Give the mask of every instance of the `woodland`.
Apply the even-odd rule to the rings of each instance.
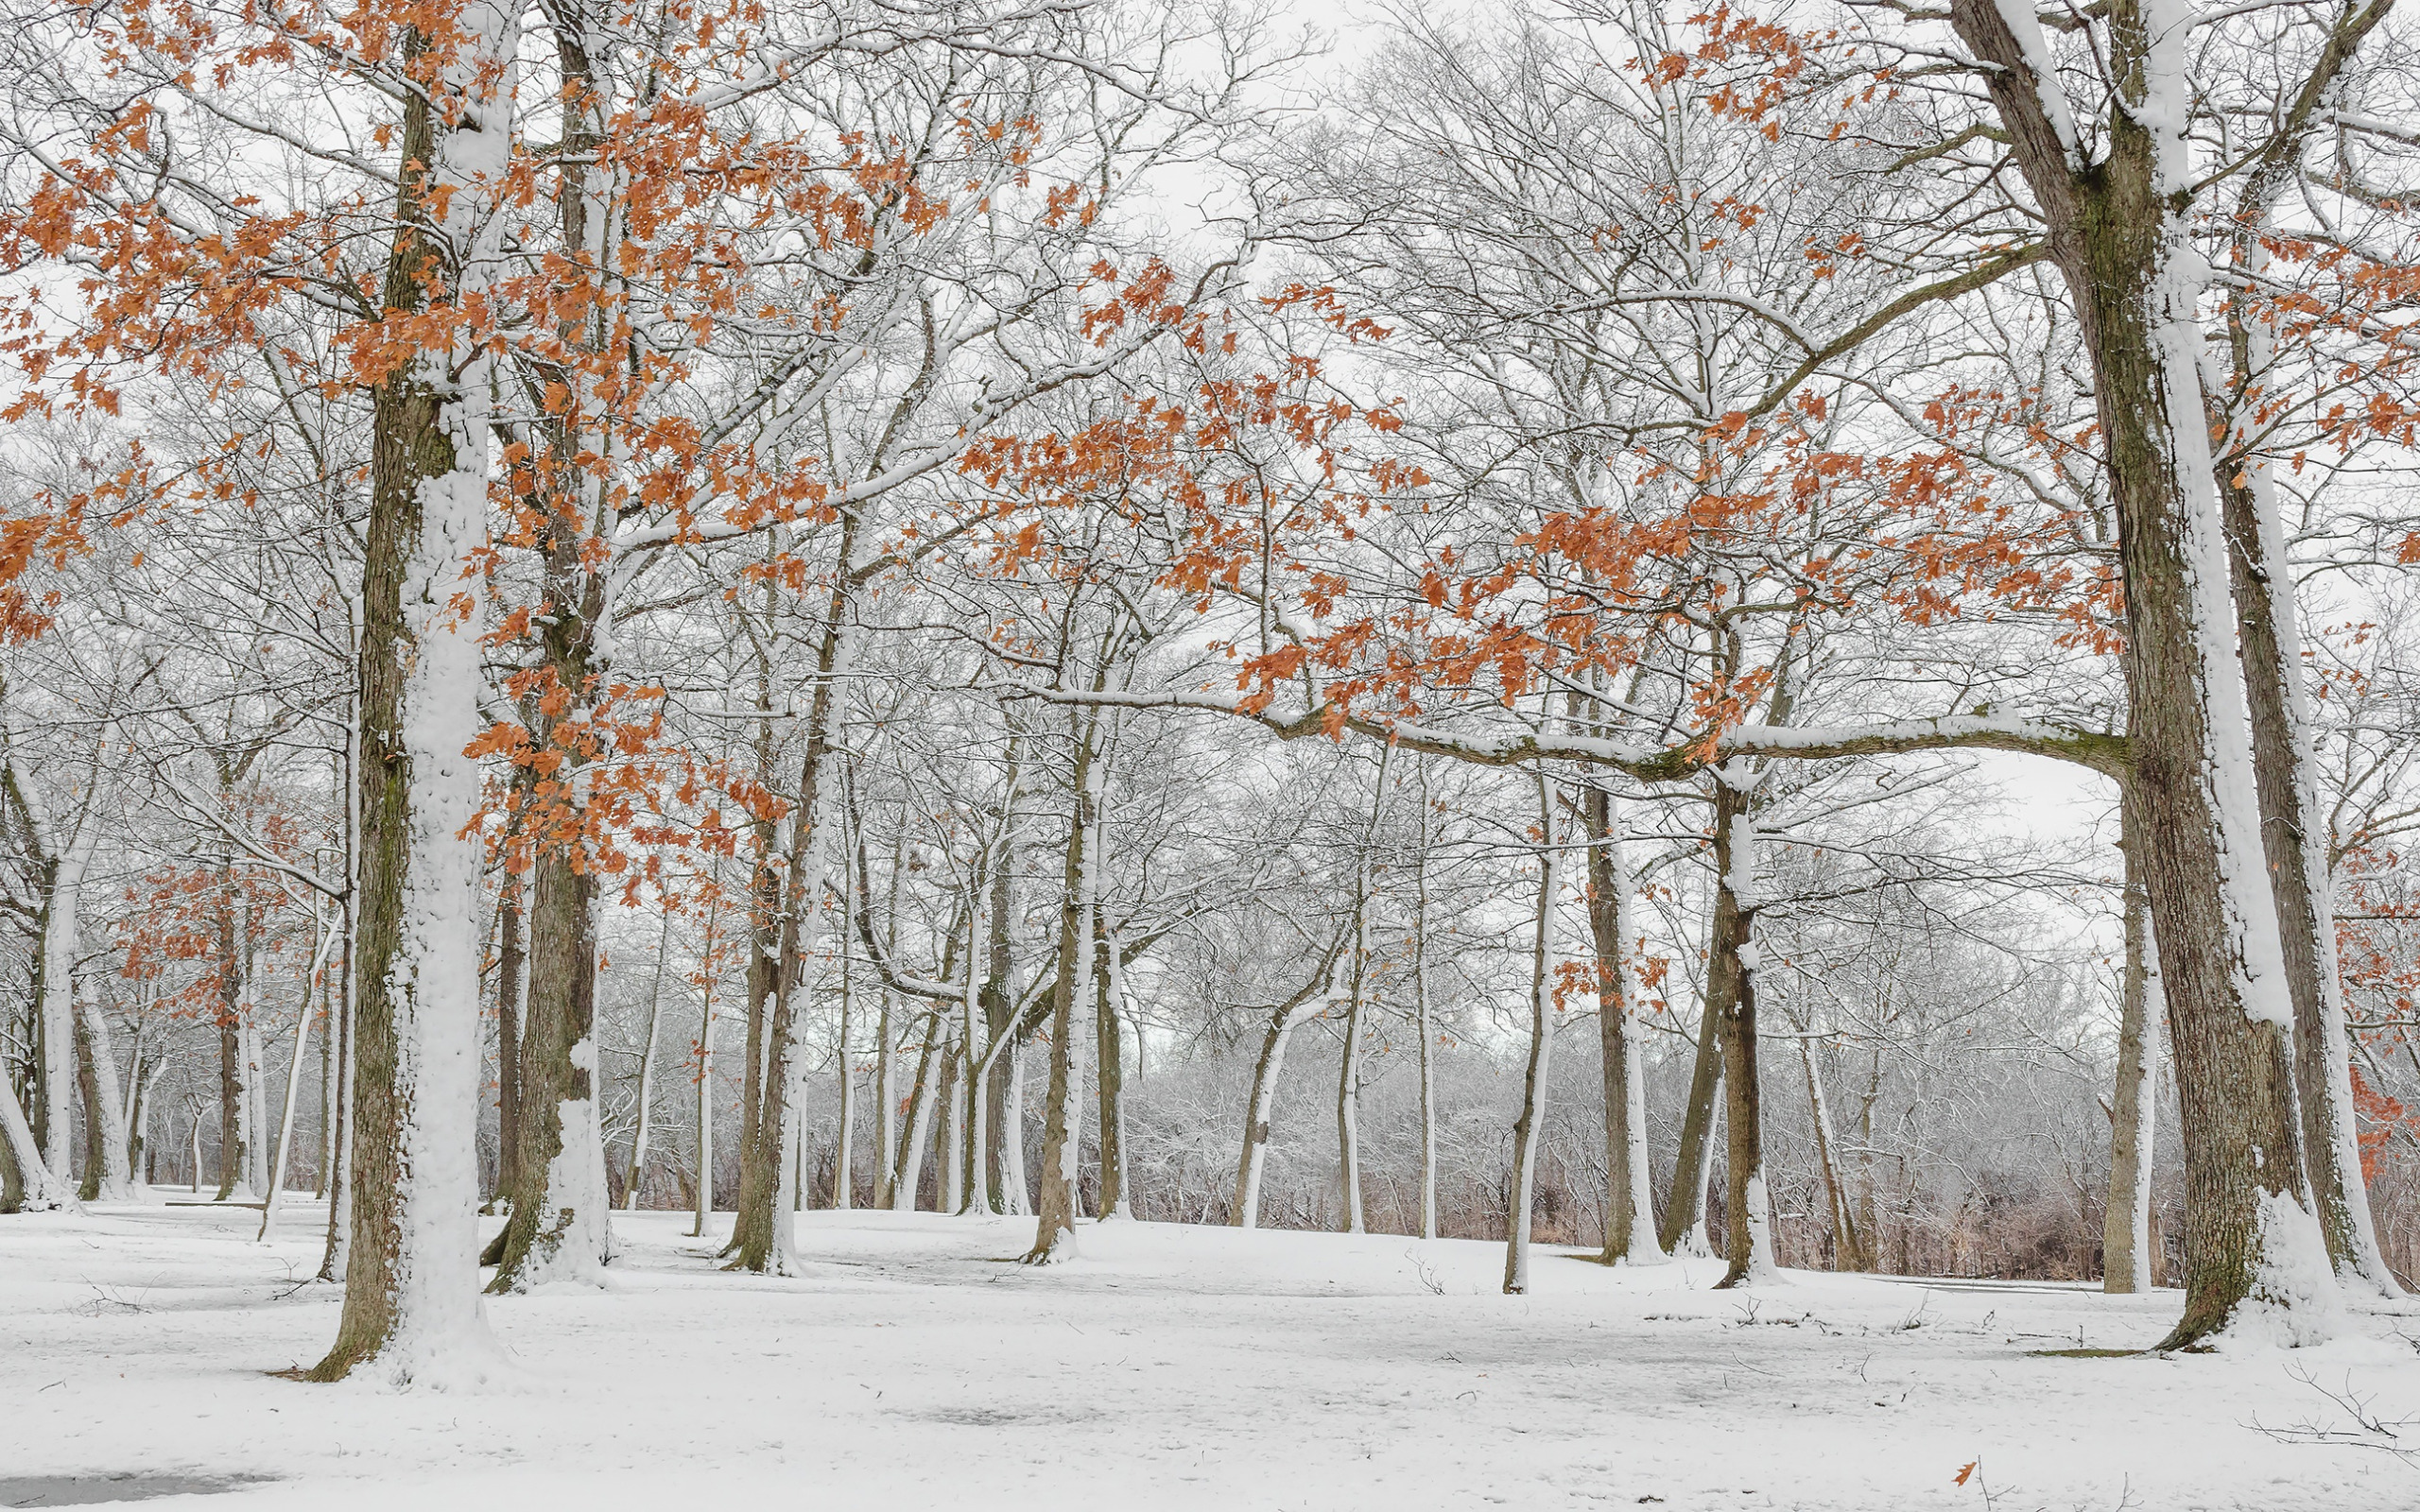
[[[313,1313],[292,1375],[437,1394],[510,1380],[492,1332],[538,1295],[605,1329],[648,1265],[679,1254],[687,1296],[817,1297],[854,1243],[1052,1291],[1080,1334],[1096,1277],[1183,1255],[1185,1276],[1374,1274],[1557,1304],[1669,1282],[1720,1297],[1916,1297],[1899,1280],[2022,1285],[2169,1363],[2390,1341],[2417,1412],[2405,1290],[2420,1284],[2420,22],[2391,0],[1754,0],[1705,9],[1617,0],[1303,9],[1208,0],[9,0],[0,124],[0,1300],[65,1240],[132,1262],[173,1221],[247,1276],[277,1253]],[[2413,1452],[2383,1408],[2300,1441]]]

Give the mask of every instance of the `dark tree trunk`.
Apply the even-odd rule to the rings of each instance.
[[[453,472],[457,461],[447,398],[428,381],[426,365],[409,361],[392,370],[373,390],[371,503],[364,549],[358,696],[357,819],[360,836],[354,953],[352,1185],[345,1300],[337,1340],[308,1378],[333,1382],[381,1351],[397,1327],[409,1265],[405,1230],[405,1135],[420,1094],[406,1040],[414,1015],[453,1011],[456,1006],[416,1001],[412,987],[396,982],[396,966],[406,958],[415,809],[410,733],[406,725],[406,695],[417,644],[405,588],[421,548],[425,521],[423,489]],[[385,272],[383,307],[406,314],[424,309],[430,287],[449,281],[444,242],[428,221],[429,175],[437,151],[436,121],[426,95],[415,92],[402,109],[398,225]],[[417,30],[406,30],[401,44],[406,60],[426,59],[432,44]]]
[[[1708,963],[1708,999],[1720,1050],[1725,1103],[1726,1145],[1724,1249],[1728,1266],[1720,1286],[1735,1286],[1752,1279],[1761,1226],[1768,1221],[1762,1207],[1761,1093],[1754,974],[1748,964],[1753,945],[1754,911],[1751,900],[1738,895],[1739,872],[1754,864],[1737,852],[1750,824],[1750,796],[1719,778],[1715,783],[1714,856],[1717,878],[1714,952]]]
[[[2118,1063],[2111,1105],[2112,1136],[2109,1189],[2103,1226],[2103,1287],[2110,1294],[2133,1293],[2149,1287],[2152,1265],[2148,1222],[2149,1166],[2152,1160],[2158,1018],[2161,1010],[2141,879],[2142,824],[2137,799],[2122,799],[2123,919],[2123,960]]]
[[[500,889],[497,1009],[498,1081],[498,1137],[497,1194],[509,1204],[519,1188],[522,1087],[523,988],[526,954],[523,938],[524,884],[522,877],[508,867]]]
[[[2302,673],[2289,646],[2294,628],[2279,625],[2280,603],[2290,610],[2292,594],[2273,576],[2291,571],[2289,563],[2269,561],[2260,496],[2243,472],[2222,466],[2218,482],[2224,498],[2239,626],[2239,649],[2253,731],[2253,759],[2261,816],[2262,846],[2274,902],[2292,1014],[2294,1077],[2311,1199],[2335,1269],[2392,1289],[2394,1281],[2378,1254],[2358,1156],[2351,1147],[2352,1113],[2342,1007],[2335,973],[2332,909],[2322,910],[2320,892],[2331,884],[2325,872],[2325,816],[2312,811],[2293,682]]]
[[[1609,1265],[1629,1258],[1634,1235],[1633,1216],[1645,1194],[1634,1192],[1631,1153],[1634,1138],[1645,1138],[1645,1131],[1631,1128],[1630,1097],[1629,976],[1624,965],[1628,942],[1621,937],[1629,876],[1619,862],[1620,836],[1616,832],[1611,793],[1593,784],[1584,791],[1582,809],[1587,839],[1587,905],[1596,967],[1607,1183],[1602,1260]]]
[[[105,1144],[113,1136],[103,1114],[98,1078],[89,1026],[71,998],[78,1095],[82,1107],[84,1164],[78,1194],[79,1201],[97,1201],[101,1195],[107,1155]]]
[[[1075,763],[1070,784],[1075,795],[1063,861],[1059,954],[1051,995],[1051,1055],[1042,1167],[1036,1203],[1037,1239],[1025,1259],[1028,1263],[1046,1263],[1061,1255],[1072,1236],[1080,1202],[1077,1177],[1077,1144],[1080,1131],[1080,1101],[1076,1091],[1075,1038],[1080,975],[1091,959],[1087,859],[1096,819],[1091,777],[1094,760],[1093,727],[1088,723],[1077,731]]]
[[[731,1246],[733,1268],[762,1273],[787,1267],[785,1177],[788,1164],[788,1081],[803,1048],[796,1028],[806,931],[821,902],[820,804],[837,696],[834,681],[842,652],[854,585],[848,576],[854,559],[857,515],[842,516],[835,564],[835,576],[821,627],[815,684],[809,706],[796,805],[791,814],[789,854],[781,885],[777,941],[761,1048],[752,1033],[750,1073],[762,1064],[754,1115],[743,1125],[739,1194]],[[764,952],[761,938],[751,968],[752,994]]]
[[[2119,523],[2134,779],[2143,798],[2144,877],[2168,1000],[2186,1164],[2187,1306],[2163,1348],[2187,1347],[2225,1327],[2271,1259],[2264,1234],[2285,1208],[2302,1211],[2304,1160],[2288,1033],[2293,1011],[2286,982],[2259,980],[2276,935],[2273,901],[2240,861],[2260,840],[2244,823],[2238,763],[2250,755],[2227,589],[2229,573],[2197,366],[2202,343],[2182,203],[2163,184],[2157,112],[2137,112],[2149,81],[2150,27],[2135,0],[2123,0],[2110,12],[2111,71],[2120,84],[2098,161],[2074,164],[2039,100],[2038,82],[2006,11],[1985,0],[1953,0],[1952,23],[1964,43],[1994,68],[1985,80],[2016,163],[2044,212],[2050,250],[2074,301],[2092,369],[2106,475]]]
[[[1105,927],[1096,929],[1095,985],[1099,1130],[1098,1146],[1100,1168],[1098,1207],[1100,1217],[1128,1216],[1123,1119],[1123,1040],[1115,995],[1116,974],[1111,960],[1115,946]]]
[[[1673,1177],[1658,1230],[1659,1244],[1667,1253],[1674,1252],[1702,1217],[1706,1195],[1707,1144],[1723,1068],[1717,1004],[1709,981],[1698,1029],[1689,1091],[1679,1134]],[[1737,921],[1719,911],[1709,926],[1709,961],[1733,949],[1724,933]]]

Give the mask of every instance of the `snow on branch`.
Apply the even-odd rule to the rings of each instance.
[[[1392,743],[1401,749],[1478,765],[1504,766],[1538,762],[1572,762],[1612,767],[1643,782],[1677,782],[1735,755],[1811,761],[1951,749],[1996,749],[2069,762],[2117,778],[2127,772],[2131,760],[2127,736],[1984,713],[1854,726],[1794,728],[1753,726],[1671,747],[1652,747],[1567,733],[1450,731],[1411,721],[1385,721],[1328,702],[1313,708],[1256,703],[1243,696],[1175,690],[1097,692],[1012,684],[994,689],[1002,696],[1066,705],[1196,711],[1251,719],[1286,740],[1355,732]]]

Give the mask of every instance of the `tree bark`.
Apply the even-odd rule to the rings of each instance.
[[[497,1010],[498,1081],[498,1154],[496,1193],[508,1207],[520,1183],[521,1055],[526,953],[523,942],[524,884],[521,876],[508,867],[500,888]]]
[[[1122,982],[1120,948],[1115,934],[1101,920],[1096,944],[1095,987],[1096,1052],[1098,1063],[1100,1179],[1098,1208],[1101,1219],[1132,1218],[1128,1191],[1124,1096],[1124,1049],[1117,998]]]
[[[1976,56],[1996,66],[1985,80],[2017,164],[2044,212],[2051,251],[2076,304],[2082,340],[2090,358],[2106,474],[2119,522],[2128,640],[2126,665],[2135,779],[2145,790],[2145,883],[2168,1000],[2186,1161],[2187,1304],[2163,1348],[2189,1347],[2225,1329],[2255,1294],[2302,1333],[2297,1297],[2326,1297],[2324,1279],[2278,1274],[2325,1250],[2307,1205],[2289,1035],[2294,1020],[2272,886],[2260,876],[2260,813],[2245,691],[2232,638],[2238,618],[2198,367],[2204,339],[2197,308],[2207,264],[2192,246],[2185,27],[2152,26],[2135,0],[2124,0],[2111,10],[2109,73],[2119,84],[2098,160],[2083,163],[2064,116],[2045,104],[2061,86],[2035,74],[2030,59],[2047,51],[2032,15],[1979,0],[1952,0],[1952,25]]]
[[[0,1074],[0,1138],[5,1138],[10,1172],[16,1177],[9,1211],[52,1211],[76,1209],[78,1205],[72,1189],[52,1176],[13,1087],[6,1075]]]
[[[1666,1257],[1658,1244],[1646,1143],[1643,1080],[1629,967],[1631,899],[1634,887],[1611,792],[1593,783],[1583,791],[1583,813],[1588,841],[1587,899],[1596,970],[1607,1170],[1607,1187],[1602,1260],[1606,1264],[1660,1263]]]
[[[1531,1210],[1537,1150],[1541,1139],[1546,1077],[1552,1040],[1559,961],[1555,946],[1557,897],[1563,864],[1560,846],[1561,830],[1551,789],[1542,772],[1537,779],[1543,847],[1532,958],[1531,1033],[1521,1108],[1515,1124],[1512,1196],[1508,1206],[1507,1250],[1503,1290],[1508,1295],[1525,1295],[1529,1289]]]
[[[1436,1108],[1434,1054],[1435,1042],[1426,944],[1429,906],[1426,863],[1429,814],[1426,762],[1418,765],[1420,815],[1414,860],[1415,909],[1410,944],[1415,1032],[1418,1041],[1420,1165],[1420,1236],[1425,1239],[1438,1238]]]
[[[2327,822],[2320,806],[2291,572],[2266,462],[2249,455],[2220,476],[2240,625],[2238,649],[2251,719],[2254,770],[2260,809],[2262,845],[2278,922],[2286,982],[2292,1007],[2294,1075],[2310,1194],[2333,1269],[2366,1289],[2399,1297],[2401,1289],[2379,1250],[2360,1162],[2354,1121],[2346,1023],[2338,963]],[[2239,339],[2247,349],[2264,345],[2246,333]]]
[[[218,1159],[219,1186],[215,1200],[224,1202],[234,1198],[246,1180],[249,1159],[245,1146],[243,1060],[239,1028],[242,1011],[241,958],[237,942],[238,918],[232,865],[221,857],[218,920],[219,972],[217,980],[218,997],[220,1138]]]
[[[696,1143],[695,1223],[690,1236],[703,1238],[713,1211],[714,1179],[713,1032],[715,1017],[712,985],[713,924],[711,914],[707,924],[704,953],[706,959],[702,971],[700,1029],[697,1048]]]
[[[1050,1072],[1041,1181],[1036,1203],[1037,1237],[1024,1262],[1042,1265],[1073,1257],[1079,1203],[1078,1165],[1080,1135],[1080,1056],[1077,1039],[1080,1006],[1089,994],[1097,902],[1097,838],[1101,765],[1096,746],[1100,727],[1096,713],[1077,721],[1071,786],[1074,794],[1063,868],[1058,965],[1052,989]]]
[[[834,1176],[831,1205],[837,1211],[850,1211],[854,1206],[856,1094],[851,1045],[855,1002],[854,982],[849,951],[843,950],[840,961],[837,1061],[838,1101]]]
[[[2118,1063],[2111,1108],[2112,1134],[2109,1189],[2104,1213],[2104,1292],[2116,1294],[2140,1293],[2152,1287],[2151,1227],[2158,1033],[2162,1008],[2155,949],[2151,937],[2141,874],[2142,819],[2136,811],[2140,799],[2129,797],[2122,809],[2124,882],[2122,898],[2124,943]]]
[[[820,919],[824,890],[825,788],[837,699],[837,681],[846,652],[858,517],[854,511],[842,514],[832,584],[822,615],[813,695],[810,701],[796,803],[791,811],[788,865],[781,884],[778,937],[762,1052],[764,1068],[754,1116],[742,1126],[740,1190],[733,1234],[734,1269],[786,1275],[793,1273],[793,1154],[799,1143],[806,1044],[800,981]],[[757,1066],[758,1047],[751,1043],[751,1071]]]
[[[1702,1230],[1712,1148],[1710,1134],[1723,1067],[1718,1009],[1710,979],[1702,1007],[1690,1087],[1679,1133],[1672,1183],[1657,1235],[1659,1247],[1668,1254],[1682,1251],[1685,1242]],[[1737,925],[1737,916],[1717,908],[1708,927],[1708,961],[1720,958],[1737,948],[1729,934]]]
[[[1754,973],[1756,951],[1753,931],[1758,902],[1751,776],[1737,758],[1715,772],[1716,954],[1708,964],[1708,995],[1715,1011],[1726,1096],[1726,1274],[1718,1286],[1727,1287],[1776,1280],[1777,1268],[1772,1244],[1770,1204],[1764,1175]]]
[[[1836,1135],[1821,1073],[1816,1062],[1813,1040],[1802,1033],[1799,1043],[1808,1092],[1811,1124],[1815,1137],[1816,1154],[1824,1185],[1834,1243],[1835,1270],[1860,1272],[1872,1267],[1867,1240],[1857,1223],[1854,1205],[1839,1166]]]
[[[483,544],[487,486],[487,359],[465,351],[415,354],[382,380],[374,390],[371,510],[365,549],[360,689],[360,899],[355,947],[356,1102],[348,1287],[336,1344],[309,1376],[333,1381],[372,1358],[398,1383],[457,1380],[485,1340],[476,1307],[475,1245],[478,1002],[478,840],[466,839],[479,806],[479,770],[464,752],[480,728],[478,633],[455,611],[465,554]],[[389,311],[419,313],[432,295],[464,300],[488,274],[497,232],[480,205],[509,163],[513,127],[509,62],[519,46],[516,14],[483,0],[472,0],[429,90],[410,94],[403,110],[398,223],[382,297]],[[406,60],[428,58],[430,39],[410,28],[400,39]]]

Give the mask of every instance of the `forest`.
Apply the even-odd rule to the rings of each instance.
[[[1397,1251],[1513,1297],[1683,1277],[1700,1303],[1871,1279],[2116,1294],[2161,1359],[2394,1336],[2420,1274],[2420,33],[2391,0],[1745,0],[1706,10],[1632,0],[1307,7],[1194,0],[11,0],[0,71],[0,1244],[150,1245],[167,1223],[287,1256],[317,1334],[293,1374],[443,1389],[486,1378],[512,1297],[596,1295],[599,1320],[666,1254],[698,1289],[829,1279],[841,1243],[966,1245],[1026,1288],[1144,1252],[1303,1272]],[[2345,1432],[2389,1449],[2383,1408]]]

